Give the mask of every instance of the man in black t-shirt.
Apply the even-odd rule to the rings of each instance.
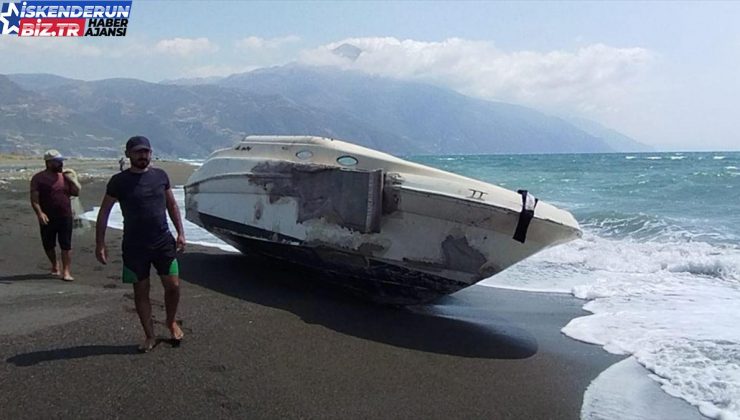
[[[165,292],[166,324],[175,343],[179,344],[184,334],[176,322],[176,314],[180,296],[179,283],[179,269],[176,253],[184,249],[186,242],[179,210],[166,173],[161,169],[150,167],[152,152],[149,140],[141,135],[129,139],[126,145],[126,155],[130,161],[130,168],[111,177],[97,217],[96,236],[96,258],[103,264],[107,264],[107,252],[105,244],[105,233],[110,212],[115,202],[119,201],[124,221],[124,230],[122,247],[123,257],[122,282],[133,284],[136,308],[146,337],[139,350],[146,353],[156,345],[149,295],[150,285],[149,278],[150,266],[154,266],[161,279]],[[177,231],[177,240],[170,233],[166,218],[167,212]]]

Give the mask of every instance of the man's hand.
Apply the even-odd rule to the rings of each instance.
[[[45,213],[41,212],[38,216],[39,223],[43,225],[47,225],[49,223],[49,219],[47,215]]]
[[[97,244],[96,247],[95,255],[97,260],[104,265],[107,264],[107,249],[105,244]]]
[[[107,264],[107,250],[105,244],[105,233],[111,209],[115,203],[116,199],[106,194],[104,197],[100,207],[96,221],[96,230],[95,239],[96,247],[95,256],[98,261],[103,264]]]
[[[178,235],[176,241],[177,252],[182,252],[185,250],[186,244],[186,240],[184,234],[180,235]]]

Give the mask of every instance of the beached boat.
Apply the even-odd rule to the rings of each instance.
[[[246,254],[258,254],[321,270],[321,278],[377,302],[402,305],[426,302],[475,284],[546,248],[578,238],[581,234],[578,224],[570,213],[538,200],[525,191],[510,191],[497,186],[400,159],[390,155],[342,141],[311,136],[249,136],[231,148],[216,151],[190,178],[185,188],[186,217]]]

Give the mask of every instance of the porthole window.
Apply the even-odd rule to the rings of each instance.
[[[336,161],[341,165],[346,166],[354,166],[358,164],[358,160],[351,156],[346,155],[338,157]]]
[[[310,159],[313,155],[313,153],[311,151],[307,150],[302,150],[298,152],[297,151],[296,156],[297,158],[303,160]]]

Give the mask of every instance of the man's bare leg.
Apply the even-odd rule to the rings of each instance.
[[[62,279],[66,281],[70,281],[74,280],[70,272],[71,262],[71,250],[61,250],[62,268]]]
[[[45,252],[51,264],[51,275],[58,275],[60,274],[59,267],[58,267],[56,255],[55,248],[50,248],[52,249],[45,249]]]
[[[180,297],[179,277],[176,275],[162,275],[161,278],[162,284],[165,291],[164,296],[166,315],[166,325],[171,333],[171,337],[175,340],[181,340],[184,335],[176,320],[176,315]]]
[[[146,352],[152,349],[156,343],[152,315],[151,305],[149,297],[150,287],[150,282],[148,278],[146,279],[140,280],[133,285],[134,291],[134,298],[136,310],[145,334],[145,340],[139,347],[139,351]]]

